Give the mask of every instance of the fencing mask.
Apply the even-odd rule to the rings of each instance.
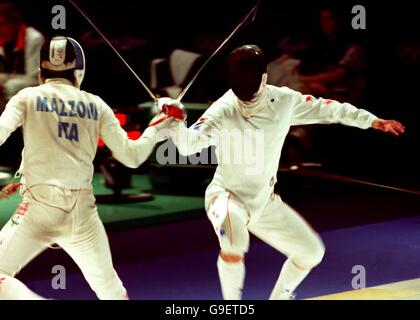
[[[79,88],[83,80],[85,72],[85,58],[83,50],[80,44],[75,40],[69,37],[60,36],[56,36],[44,44],[41,50],[40,60],[41,82],[45,82],[46,78],[74,78],[74,85]]]

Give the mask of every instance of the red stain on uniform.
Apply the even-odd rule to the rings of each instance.
[[[328,105],[332,103],[334,101],[330,99],[326,100],[325,99],[325,104]]]
[[[6,278],[2,277],[4,278],[0,278],[0,284],[2,284],[4,280],[5,282]]]
[[[21,203],[17,212],[17,214],[23,216],[27,213],[29,205],[29,203]]]
[[[312,101],[312,97],[311,96],[307,96],[306,98],[306,102],[311,102]]]

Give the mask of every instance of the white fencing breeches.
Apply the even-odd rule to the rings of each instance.
[[[302,268],[306,269],[310,269],[320,263],[324,254],[324,246],[319,236],[299,214],[289,206],[281,200],[279,196],[275,194],[272,195],[261,215],[255,219],[251,219],[251,214],[241,202],[231,193],[226,191],[212,196],[208,201],[207,212],[208,216],[212,223],[219,240],[221,250],[226,254],[233,254],[242,256],[248,251],[249,247],[250,237],[249,232],[253,234],[265,242],[291,259]]]
[[[91,287],[99,299],[127,299],[127,293],[114,269],[108,239],[103,225],[98,215],[92,190],[80,191],[71,191],[49,186],[38,186],[26,192],[18,209],[0,232],[0,280],[0,299],[26,299],[25,294],[19,295],[20,290],[12,291],[8,290],[8,279],[14,276],[33,259],[52,244],[58,244],[70,255],[77,264]]]

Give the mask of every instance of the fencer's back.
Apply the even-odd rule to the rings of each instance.
[[[23,131],[25,147],[23,154],[23,163],[21,171],[28,185],[48,183],[70,189],[90,188],[93,172],[93,166],[92,162],[96,154],[99,135],[101,115],[103,108],[102,100],[96,96],[81,90],[69,84],[50,82],[30,89],[28,96],[23,125]]]

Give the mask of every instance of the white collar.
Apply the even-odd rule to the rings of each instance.
[[[74,85],[70,80],[63,78],[48,78],[50,79],[46,79],[45,82],[47,84],[64,84],[74,86]]]

